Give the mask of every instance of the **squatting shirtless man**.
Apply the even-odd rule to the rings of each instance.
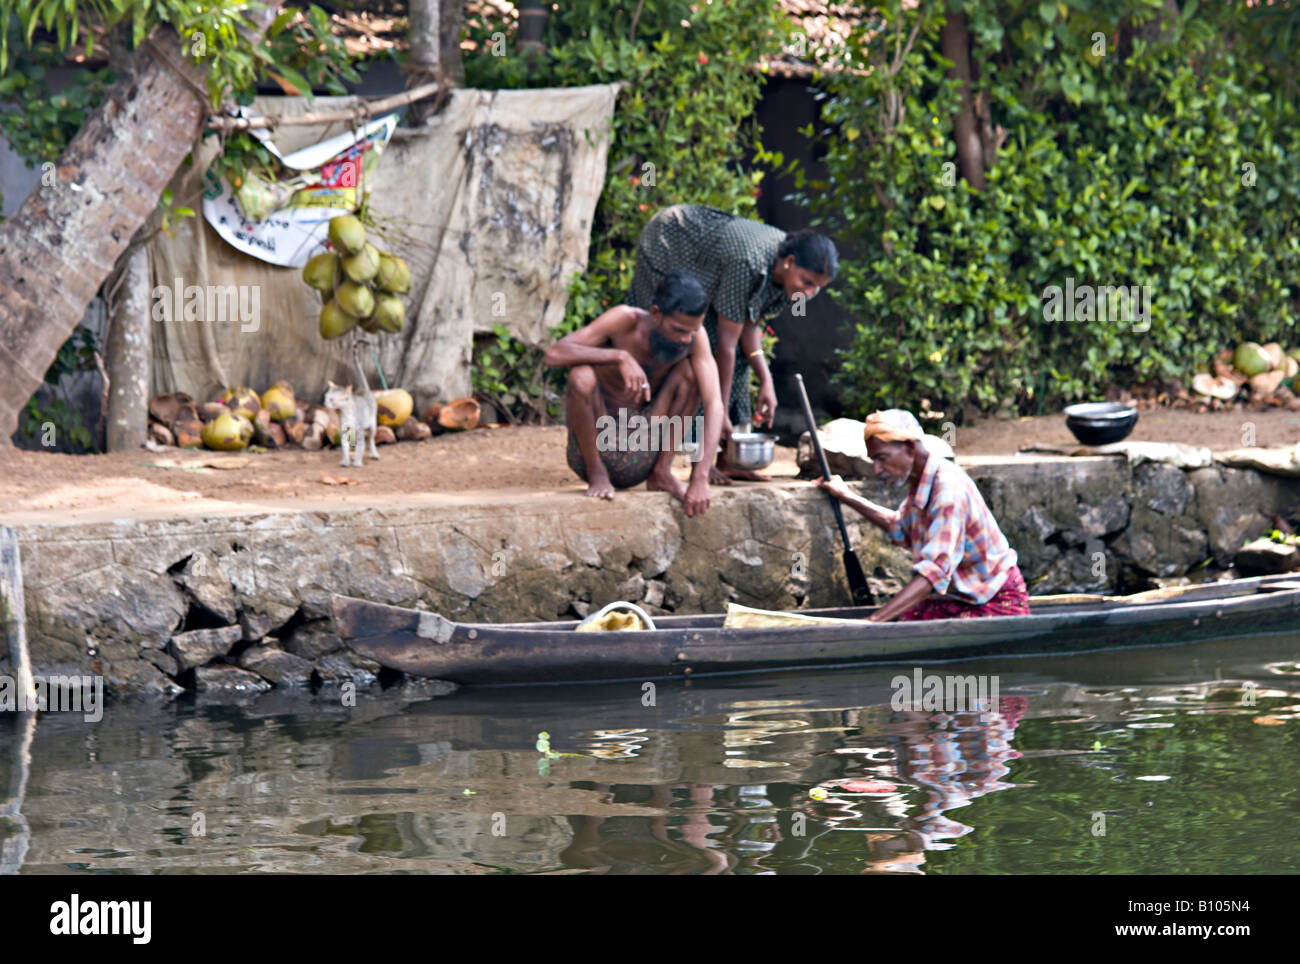
[[[649,311],[623,304],[609,309],[585,327],[562,338],[547,351],[544,361],[552,367],[568,367],[566,410],[568,429],[568,464],[588,485],[587,496],[612,498],[616,488],[629,488],[646,481],[647,489],[667,491],[682,501],[687,515],[702,515],[709,507],[709,467],[719,442],[724,415],[716,367],[702,323],[709,303],[704,287],[690,274],[681,271],[669,273],[656,287]],[[674,453],[684,440],[697,444],[689,485],[670,473]],[[696,415],[703,407],[702,430]]]

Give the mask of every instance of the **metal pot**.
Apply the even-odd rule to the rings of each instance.
[[[1074,404],[1064,410],[1067,427],[1083,445],[1098,446],[1121,441],[1131,433],[1138,419],[1138,411],[1133,407],[1113,402]]]
[[[751,433],[734,433],[730,438],[727,448],[727,460],[730,465],[737,468],[749,470],[763,469],[774,461],[776,436],[767,434]]]

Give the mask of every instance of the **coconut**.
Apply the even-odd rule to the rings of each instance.
[[[393,444],[397,441],[396,436],[392,428],[381,425],[376,429],[374,439],[376,445]]]
[[[261,398],[261,404],[269,413],[269,417],[273,420],[281,422],[292,417],[296,411],[296,404],[291,386],[287,382],[281,381],[268,388]]]
[[[1248,383],[1251,391],[1252,398],[1256,400],[1264,399],[1272,395],[1278,388],[1285,378],[1285,371],[1275,370],[1265,372],[1251,377]]]
[[[304,268],[302,274],[303,279],[309,286],[327,296],[332,294],[336,283],[339,279],[340,258],[335,252],[327,251],[316,255],[310,259]]]
[[[341,258],[341,265],[348,278],[357,282],[365,282],[374,278],[379,269],[380,258],[379,253],[373,244],[367,242],[361,251],[356,254]]]
[[[345,334],[355,326],[356,320],[346,312],[340,306],[336,300],[331,300],[322,309],[319,320],[319,334],[326,339],[335,339]]]
[[[410,273],[404,259],[386,252],[381,253],[379,267],[375,279],[377,286],[384,292],[399,294],[409,292],[411,285]]]
[[[1279,343],[1275,342],[1271,342],[1262,346],[1262,349],[1268,357],[1270,361],[1270,367],[1272,370],[1281,369],[1285,366],[1286,355],[1285,351]]]
[[[226,388],[226,391],[218,398],[221,402],[227,405],[234,414],[238,414],[250,420],[255,417],[261,406],[259,397],[252,389],[245,386]]]
[[[1286,356],[1285,373],[1287,379],[1291,379],[1300,373],[1300,362],[1290,356]]]
[[[253,435],[253,425],[249,419],[234,413],[228,413],[205,425],[202,431],[202,442],[209,448],[221,451],[238,451],[246,447]]]
[[[1192,388],[1195,393],[1204,396],[1229,401],[1236,397],[1239,390],[1238,386],[1233,380],[1222,377],[1216,377],[1206,373],[1196,375],[1192,382]]]
[[[1249,378],[1265,373],[1274,367],[1270,358],[1261,346],[1253,342],[1246,342],[1238,346],[1234,354],[1233,362],[1237,371]]]
[[[443,406],[440,411],[438,417],[440,425],[445,428],[455,430],[467,430],[477,427],[481,412],[478,402],[470,396],[454,400]]]
[[[343,310],[354,319],[363,319],[368,318],[373,314],[375,305],[373,294],[368,286],[351,281],[346,281],[340,285],[336,294],[336,301]]]
[[[374,314],[374,322],[384,331],[397,333],[401,331],[404,325],[405,315],[405,307],[400,298],[392,294],[384,293],[377,295]]]
[[[396,428],[401,426],[411,415],[414,403],[411,395],[403,389],[391,389],[375,393],[378,408],[377,415],[377,420],[380,425]]]
[[[397,437],[400,441],[421,441],[431,437],[432,431],[426,423],[416,418],[409,418],[399,427],[396,433]]]
[[[224,402],[215,401],[200,404],[197,408],[201,420],[205,423],[215,420],[221,415],[229,412],[230,408]]]
[[[355,216],[346,215],[333,218],[329,223],[328,233],[330,242],[336,250],[351,255],[362,251],[366,243],[365,230],[362,224]]]

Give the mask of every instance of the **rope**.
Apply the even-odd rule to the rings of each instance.
[[[388,391],[388,387],[373,341],[370,345],[373,360],[380,378],[382,389]]]
[[[181,67],[171,60],[169,55],[155,43],[151,34],[142,41],[141,46],[149,47],[155,58],[171,69],[188,86],[197,94],[203,106],[204,114],[204,121],[213,114],[210,104],[209,93],[202,87]]]

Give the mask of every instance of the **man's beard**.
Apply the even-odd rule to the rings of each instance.
[[[661,365],[669,365],[682,359],[690,350],[690,344],[684,345],[667,338],[656,330],[651,330],[649,337],[650,350],[655,361]]]

